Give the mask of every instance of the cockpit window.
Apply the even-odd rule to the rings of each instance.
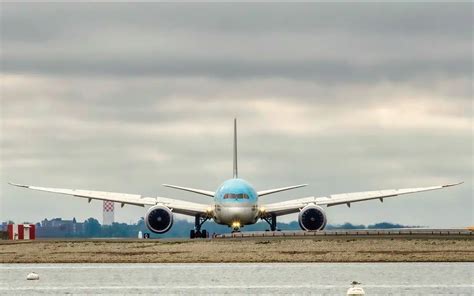
[[[247,194],[243,193],[235,194],[232,193],[228,193],[224,195],[224,199],[249,199],[249,196]]]

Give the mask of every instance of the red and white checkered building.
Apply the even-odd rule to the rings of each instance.
[[[33,224],[8,224],[8,238],[11,240],[34,240],[35,238],[35,225]]]
[[[103,221],[102,225],[112,225],[114,222],[114,202],[110,201],[104,201],[103,204]]]

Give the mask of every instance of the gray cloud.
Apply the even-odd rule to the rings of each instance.
[[[465,76],[471,72],[472,64],[470,56],[471,43],[469,37],[472,33],[470,5],[425,4],[421,5],[358,5],[351,7],[344,5],[205,5],[189,6],[164,4],[120,5],[95,4],[20,6],[7,4],[3,12],[3,68],[9,72],[22,73],[47,73],[59,75],[84,75],[192,77],[209,77],[223,79],[270,77],[281,77],[299,80],[304,79],[326,82],[389,80],[409,80],[421,75],[430,76]]]
[[[284,4],[171,4],[167,3],[117,4],[102,4],[86,3],[73,5],[67,4],[12,4],[4,4],[8,11],[4,10],[5,22],[16,20],[18,25],[26,23],[38,24],[42,26],[20,26],[19,31],[9,35],[11,39],[17,40],[24,35],[29,42],[32,37],[30,31],[36,32],[44,28],[51,33],[45,35],[53,36],[72,27],[85,31],[100,26],[137,27],[149,30],[163,29],[170,30],[182,28],[192,32],[202,30],[228,33],[241,32],[245,33],[278,31],[283,32],[327,32],[333,30],[350,29],[358,33],[366,31],[394,33],[403,35],[417,33],[437,34],[452,33],[468,35],[470,24],[469,16],[472,3],[459,3],[455,5],[445,3],[393,4]],[[6,28],[4,32],[11,32],[15,28]]]
[[[118,4],[49,4],[33,5],[3,3],[1,13],[1,65],[2,75],[1,118],[1,179],[47,186],[92,189],[168,196],[204,202],[203,198],[161,188],[161,183],[174,183],[212,190],[231,174],[232,117],[239,117],[240,168],[243,176],[260,189],[307,181],[311,187],[266,198],[270,202],[303,196],[397,187],[417,187],[462,180],[468,183],[458,188],[379,203],[360,204],[350,209],[335,207],[328,210],[332,222],[370,223],[385,220],[410,224],[440,226],[460,226],[473,223],[472,188],[472,4],[306,4],[224,5]],[[55,216],[100,217],[100,204],[89,205],[83,201],[25,191],[0,184],[0,219],[33,220]],[[143,209],[127,207],[116,212],[120,221],[134,221],[143,214]]]

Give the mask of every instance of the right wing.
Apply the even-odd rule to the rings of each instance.
[[[210,210],[210,206],[202,204],[163,197],[158,197],[154,198],[150,197],[144,197],[140,195],[132,194],[109,192],[72,189],[54,188],[40,187],[18,184],[12,183],[8,183],[14,186],[26,188],[34,190],[56,193],[88,199],[89,203],[92,200],[105,200],[120,203],[122,207],[126,204],[145,207],[146,206],[163,205],[168,207],[175,213],[194,216],[198,214],[207,214]]]
[[[261,215],[265,216],[267,214],[284,215],[292,213],[296,213],[309,204],[332,206],[339,205],[345,205],[350,206],[351,203],[377,199],[381,201],[385,198],[414,193],[435,190],[436,190],[461,184],[463,182],[459,183],[437,186],[417,188],[394,189],[358,192],[328,195],[330,197],[308,197],[264,205],[261,208]]]

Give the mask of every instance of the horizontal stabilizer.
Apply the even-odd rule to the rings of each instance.
[[[258,196],[262,196],[279,192],[289,190],[298,188],[303,187],[309,185],[307,184],[299,184],[301,185],[297,185],[286,187],[272,189],[261,191],[258,192]]]
[[[210,191],[185,187],[177,186],[176,185],[162,184],[163,186],[180,190],[191,192],[195,193],[212,197],[214,197],[214,192]]]

